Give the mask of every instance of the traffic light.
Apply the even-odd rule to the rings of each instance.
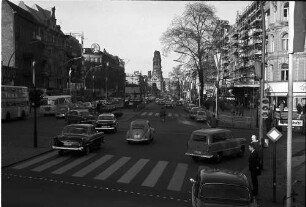
[[[266,119],[267,117],[268,119],[269,113],[269,99],[267,98],[263,98],[262,101],[262,109],[261,107],[262,118]]]
[[[32,90],[30,90],[29,97],[30,100],[34,107],[38,108],[42,103],[43,95],[43,91],[39,89],[35,91],[34,89]]]

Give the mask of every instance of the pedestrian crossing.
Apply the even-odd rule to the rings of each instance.
[[[185,118],[188,117],[188,114],[184,113],[180,113],[168,112],[166,115],[166,116],[171,118],[172,117],[177,118],[181,117]],[[159,117],[159,112],[149,112],[145,111],[147,112],[143,112],[139,115],[141,116],[146,117]]]
[[[203,166],[199,167],[185,163],[174,163],[164,160],[153,160],[141,158],[139,159],[132,159],[134,158],[124,156],[120,157],[108,154],[102,155],[95,153],[90,154],[86,156],[76,157],[72,155],[58,156],[56,151],[52,151],[52,152],[12,166],[11,168],[15,170],[27,170],[40,173],[48,173],[56,175],[62,175],[81,178],[87,178],[99,181],[104,181],[109,179],[113,176],[111,180],[113,181],[115,176],[115,183],[130,184],[134,182],[144,187],[152,188],[156,187],[159,180],[164,180],[163,178],[167,177],[168,183],[161,182],[164,188],[170,191],[178,192],[182,190],[184,182],[188,182],[187,174],[194,176],[197,170],[205,167]],[[139,181],[140,177],[142,180]]]

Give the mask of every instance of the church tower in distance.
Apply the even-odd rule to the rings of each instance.
[[[151,86],[155,84],[156,84],[157,89],[159,89],[162,93],[163,91],[163,79],[161,67],[161,56],[159,51],[155,51],[154,53],[153,62],[153,66],[152,77],[150,83]]]

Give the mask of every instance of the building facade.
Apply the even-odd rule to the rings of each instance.
[[[32,8],[20,2],[18,6],[7,0],[3,0],[2,3],[2,60],[2,84],[6,84],[33,87],[33,69],[35,69],[36,81],[36,87],[46,89],[49,94],[59,94],[67,92],[69,87],[69,72],[70,68],[74,68],[75,74],[80,77],[82,63],[81,59],[74,59],[81,56],[82,46],[71,36],[63,34],[60,27],[56,22],[55,11],[54,6],[50,12],[42,8],[35,4]]]

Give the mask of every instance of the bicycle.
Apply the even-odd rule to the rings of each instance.
[[[291,203],[292,205],[290,206],[294,207],[297,207],[296,203],[295,205],[296,197],[299,194],[297,193],[296,193],[293,187],[298,183],[302,183],[301,182],[300,180],[294,180],[291,187],[292,187],[291,195],[288,198],[287,195],[284,195],[282,200],[283,204],[284,207],[286,207],[286,203],[287,199],[291,199]]]

